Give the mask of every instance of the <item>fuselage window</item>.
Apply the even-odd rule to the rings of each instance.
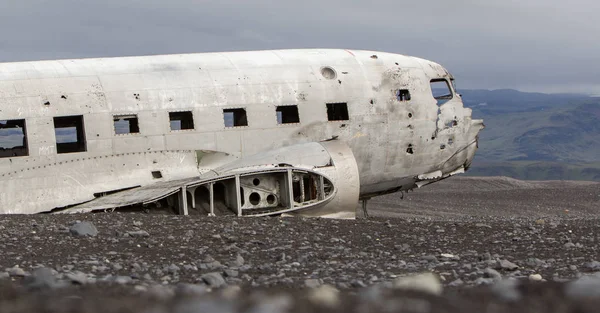
[[[349,115],[348,110],[347,103],[327,103],[327,110],[328,120],[330,121],[349,120]]]
[[[114,115],[113,118],[115,134],[123,134],[138,133],[140,132],[139,127],[138,119],[136,115]]]
[[[411,98],[409,90],[405,89],[398,89],[396,93],[396,97],[398,101],[409,101]]]
[[[437,105],[441,105],[453,98],[453,94],[449,84],[446,79],[432,79],[430,83],[432,92],[432,96],[437,100]]]
[[[171,130],[187,130],[194,129],[193,115],[191,111],[185,111],[181,112],[169,112],[170,126]]]
[[[224,123],[225,127],[231,127],[248,126],[248,122],[246,112],[247,111],[243,108],[238,108],[234,109],[225,109],[223,110],[224,118]]]
[[[300,122],[299,118],[298,109],[297,105],[288,105],[284,106],[277,106],[276,110],[277,120],[277,124],[299,123]]]
[[[54,122],[56,142],[57,154],[66,153],[83,152],[87,151],[86,144],[83,115],[79,115],[77,116],[72,116],[54,117]]]
[[[18,120],[0,120],[0,158],[23,156],[28,156],[27,134],[25,128],[25,121],[23,118]]]

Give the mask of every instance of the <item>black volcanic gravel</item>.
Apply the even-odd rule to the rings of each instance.
[[[575,183],[567,186],[589,196],[578,198],[590,208],[568,214],[560,208],[548,210],[536,206],[537,197],[522,197],[519,203],[531,203],[531,212],[499,214],[465,214],[460,206],[453,208],[444,207],[443,214],[427,215],[415,208],[411,215],[403,208],[399,214],[378,207],[391,196],[378,203],[369,219],[343,220],[289,217],[246,218],[162,215],[137,213],[102,213],[78,215],[13,215],[0,217],[0,312],[301,312],[305,311],[356,312],[596,312],[600,301],[599,215],[593,209],[595,199],[600,199],[599,185]],[[406,289],[401,287],[407,276],[433,272],[443,286],[441,294]],[[440,196],[425,188],[409,195],[414,203],[436,202],[445,193],[460,194],[461,190],[448,191],[450,180],[440,183]],[[506,204],[499,195],[488,202],[496,213]],[[77,235],[93,225],[98,234]],[[455,183],[468,187],[473,181],[466,178]],[[532,183],[531,194],[539,192]],[[558,184],[555,194],[565,187]],[[472,193],[473,186],[461,192]]]

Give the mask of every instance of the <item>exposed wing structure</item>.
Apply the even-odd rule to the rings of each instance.
[[[352,152],[346,144],[335,141],[316,142],[294,145],[250,156],[233,161],[195,177],[156,183],[107,195],[62,211],[70,213],[112,209],[136,205],[147,205],[168,197],[177,194],[177,206],[182,214],[187,214],[192,210],[211,215],[263,216],[286,213],[339,218],[352,218],[356,215],[354,211],[359,195],[358,169]]]

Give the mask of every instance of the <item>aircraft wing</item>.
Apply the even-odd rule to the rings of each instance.
[[[187,214],[192,210],[211,215],[265,216],[286,213],[298,213],[303,215],[342,218],[353,218],[359,194],[359,177],[357,165],[351,150],[345,143],[335,140],[329,141],[304,143],[281,148],[226,162],[220,166],[205,170],[203,174],[177,180],[163,181],[102,196],[88,202],[71,207],[60,212],[77,213],[114,209],[137,205],[149,205],[171,196],[177,196],[176,205],[180,213]]]

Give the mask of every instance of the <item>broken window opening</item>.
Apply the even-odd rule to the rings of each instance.
[[[347,105],[347,103],[327,103],[327,110],[328,120],[330,121],[349,120],[349,115]]]
[[[300,123],[299,118],[298,109],[297,105],[287,105],[285,106],[277,106],[276,110],[277,118],[277,124]]]
[[[430,83],[432,92],[432,96],[437,100],[437,106],[441,105],[452,99],[453,95],[452,90],[446,79],[432,79]]]
[[[0,120],[0,158],[22,156],[28,156],[27,136],[25,126],[25,121],[23,118],[18,120]]]
[[[294,175],[292,185],[294,202],[299,203],[303,203],[315,200],[318,200],[318,185],[319,180],[316,176],[309,174],[302,174],[298,175]]]
[[[87,151],[86,145],[83,116],[79,115],[77,116],[54,117],[54,122],[56,143],[57,154],[66,153],[83,152]]]
[[[170,125],[171,131],[178,130],[187,130],[194,129],[193,115],[191,111],[183,111],[181,112],[169,112]]]
[[[248,123],[246,111],[244,108],[237,108],[235,109],[225,109],[223,110],[225,127],[231,127],[248,126]]]
[[[120,134],[139,133],[139,127],[137,115],[114,115],[113,118],[114,124],[115,134]]]
[[[411,98],[410,93],[408,89],[398,89],[396,93],[396,97],[398,101],[407,101],[411,100]]]

